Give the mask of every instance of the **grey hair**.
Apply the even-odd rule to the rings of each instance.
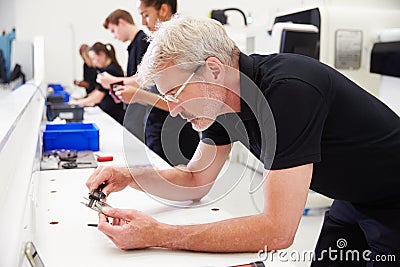
[[[182,64],[185,63],[192,63],[203,62],[210,57],[217,57],[224,65],[233,66],[238,61],[240,50],[231,38],[229,38],[222,24],[215,20],[207,18],[200,18],[180,16],[176,16],[170,20],[160,24],[158,30],[149,37],[150,44],[142,60],[138,73],[137,80],[142,87],[147,87],[153,84],[158,72],[165,68],[167,64],[172,62],[175,65],[187,66],[192,64]]]

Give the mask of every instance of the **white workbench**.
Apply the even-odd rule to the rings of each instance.
[[[201,253],[155,248],[148,249],[123,251],[119,249],[102,233],[95,227],[88,226],[89,223],[98,223],[97,213],[89,209],[80,203],[88,192],[85,182],[94,169],[75,169],[73,170],[64,170],[42,171],[34,173],[33,182],[38,186],[35,190],[37,195],[35,204],[36,208],[35,243],[38,251],[46,267],[81,266],[184,266],[228,266],[257,261],[258,257],[257,253]],[[192,206],[201,206],[196,208],[179,208],[168,206],[141,192],[128,188],[118,193],[114,193],[110,195],[107,202],[117,208],[131,208],[140,210],[163,222],[175,224],[191,224],[209,222],[257,213],[262,207],[261,191],[252,196],[247,193],[248,178],[254,174],[237,163],[231,163],[226,165],[223,177],[235,177],[239,173],[243,173],[243,179],[230,193],[214,203],[202,206],[197,203]],[[159,167],[167,167],[165,163],[157,157],[146,152],[142,143],[134,137],[124,133],[123,127],[119,125],[112,119],[97,108],[91,108],[85,110],[85,122],[95,122],[100,130],[100,155],[114,155],[114,161],[103,164],[125,166],[124,148],[137,154],[137,164],[147,164],[149,154],[152,162]],[[308,216],[303,218],[295,243],[291,249],[312,250],[317,236],[322,218],[320,214],[316,216]],[[276,259],[273,263],[267,261],[266,266],[301,266],[300,263],[283,262]],[[219,178],[218,182],[223,183],[225,179]],[[207,198],[202,201],[206,204]]]

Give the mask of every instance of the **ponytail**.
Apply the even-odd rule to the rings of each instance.
[[[118,61],[116,57],[115,49],[114,48],[112,44],[108,43],[106,44],[105,45],[105,46],[107,50],[107,54],[111,59],[114,64],[117,65],[117,66],[122,73],[123,73],[123,70]]]
[[[92,51],[99,55],[100,51],[104,52],[108,58],[110,58],[113,63],[117,66],[119,70],[123,73],[123,70],[118,61],[116,57],[115,49],[114,49],[113,45],[109,43],[105,44],[104,44],[100,42],[96,42],[90,49],[90,51]]]

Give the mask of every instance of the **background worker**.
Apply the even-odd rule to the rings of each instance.
[[[88,54],[90,47],[86,44],[82,44],[80,47],[79,52],[84,62],[83,69],[83,80],[79,81],[78,80],[74,80],[74,85],[85,88],[86,94],[87,95],[88,95],[94,90],[96,82],[96,75],[97,77],[96,69],[93,65],[90,58]]]
[[[126,76],[129,77],[135,74],[142,58],[147,49],[148,45],[145,33],[135,25],[134,21],[130,13],[121,9],[117,9],[108,15],[103,24],[104,28],[109,30],[113,34],[114,38],[124,42],[130,42],[127,48],[128,54],[128,60],[126,72]],[[129,112],[125,113],[124,126],[132,133],[142,141],[144,141],[144,137],[146,106],[136,103],[130,103],[129,104]],[[115,82],[120,81],[118,77],[113,77]],[[107,72],[101,75],[107,75],[111,74]]]
[[[400,158],[400,118],[383,103],[334,69],[312,58],[294,54],[244,55],[227,35],[222,25],[214,20],[181,17],[164,23],[156,32],[142,61],[137,79],[144,85],[155,83],[169,106],[171,115],[185,117],[194,127],[202,132],[202,140],[193,158],[186,167],[164,170],[144,169],[131,169],[107,167],[97,169],[86,183],[90,191],[106,181],[105,193],[117,192],[128,186],[165,198],[177,200],[200,199],[208,193],[230,152],[232,142],[239,141],[264,163],[264,210],[259,214],[198,225],[171,225],[159,222],[147,215],[135,210],[106,209],[99,216],[99,229],[122,249],[140,248],[154,246],[178,249],[213,252],[256,252],[263,249],[274,250],[286,248],[292,244],[304,209],[309,188],[336,200],[326,215],[317,246],[314,266],[373,266],[398,266],[398,262],[374,262],[374,256],[393,255],[398,260],[400,256],[400,181],[398,173]],[[368,248],[370,260],[364,258],[350,262],[329,258],[325,252],[330,248],[338,249],[337,242],[341,238],[347,240],[347,247],[343,247],[343,256],[356,249],[361,254]],[[108,223],[107,217],[114,218],[114,224]]]
[[[79,99],[70,101],[70,104],[76,104],[84,106],[91,106],[98,105],[101,109],[112,117],[121,124],[123,124],[123,122],[125,111],[123,107],[123,102],[115,103],[115,102],[109,93],[109,89],[101,86],[101,84],[96,83],[95,88],[86,98]],[[91,46],[88,53],[91,60],[93,64],[96,68],[98,72],[107,72],[112,74],[116,76],[116,77],[123,76],[123,71],[116,58],[115,53],[114,47],[110,44],[104,44],[100,42],[96,42],[93,46]]]
[[[173,118],[169,115],[168,108],[165,102],[160,100],[158,96],[158,90],[154,87],[149,87],[145,91],[141,89],[136,82],[136,78],[134,76],[124,78],[124,86],[119,87],[120,89],[116,94],[126,103],[136,102],[147,105],[147,112],[145,118],[145,144],[162,158],[172,165],[187,164],[192,157],[196,149],[199,139],[199,134],[190,127],[192,126],[179,117]],[[155,32],[157,23],[167,21],[177,12],[177,0],[143,0],[137,2],[138,10],[142,18],[142,24],[147,27],[150,31]],[[105,86],[118,80],[110,75],[106,74],[98,77],[98,81]],[[125,115],[128,119],[134,111],[129,107]],[[114,30],[114,36],[118,38],[116,33],[121,27],[112,26],[111,30]],[[127,118],[125,124],[129,122]],[[106,27],[107,20],[104,25]]]

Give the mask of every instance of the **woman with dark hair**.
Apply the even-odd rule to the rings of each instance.
[[[171,117],[168,110],[164,110],[157,107],[148,106],[148,113],[145,130],[146,145],[150,147],[154,151],[173,165],[183,164],[187,164],[192,157],[196,149],[199,142],[199,133],[193,129],[190,123],[180,117]],[[158,23],[170,20],[177,11],[177,0],[137,0],[137,7],[142,20],[142,24],[152,32],[156,31]],[[147,91],[158,95],[158,89],[155,86],[147,88]]]
[[[83,80],[74,80],[74,85],[84,88],[86,92],[86,95],[88,95],[94,90],[96,83],[96,68],[94,67],[92,62],[88,54],[90,47],[86,44],[82,44],[79,49],[79,52],[84,62],[83,67]]]
[[[115,102],[109,93],[109,89],[102,87],[100,83],[96,83],[95,88],[86,98],[75,100],[69,103],[76,104],[86,106],[91,106],[98,105],[101,109],[112,117],[121,124],[123,124],[123,121],[125,112],[123,107],[123,103],[115,103]],[[106,72],[118,77],[124,76],[123,71],[116,58],[115,53],[114,47],[110,44],[104,44],[100,42],[96,42],[89,50],[88,54],[93,64],[97,69],[98,73]]]
[[[177,12],[177,0],[137,0],[137,7],[140,14],[142,18],[142,24],[148,28],[152,32],[156,31],[156,27],[159,22],[164,22],[170,20],[173,15]]]

